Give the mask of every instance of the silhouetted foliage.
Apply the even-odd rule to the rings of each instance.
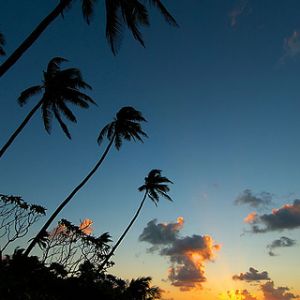
[[[138,188],[139,191],[146,191],[140,205],[137,211],[127,227],[124,232],[120,237],[102,264],[101,263],[100,269],[104,268],[115,251],[126,235],[133,224],[137,218],[146,200],[147,196],[153,201],[156,206],[159,201],[159,197],[162,196],[168,200],[172,201],[171,197],[166,193],[170,190],[168,186],[169,183],[173,183],[167,177],[161,176],[161,170],[154,169],[149,172],[148,177],[145,177],[145,184]]]
[[[54,116],[64,132],[70,140],[71,136],[67,127],[63,121],[61,115],[62,114],[71,122],[76,123],[77,119],[65,103],[69,103],[84,108],[88,108],[90,103],[96,104],[89,96],[79,91],[82,89],[92,89],[86,82],[84,82],[80,71],[75,68],[70,68],[62,70],[61,71],[60,64],[67,61],[66,59],[59,57],[54,57],[48,64],[47,70],[42,73],[44,78],[42,84],[30,87],[22,92],[18,99],[20,106],[27,104],[29,98],[42,92],[44,92],[39,102],[34,107],[27,116],[0,151],[0,158],[22,130],[37,110],[41,107],[44,126],[47,132],[50,133],[52,120]]]
[[[74,276],[68,277],[63,265],[56,263],[47,266],[40,261],[36,256],[29,257],[23,254],[23,250],[17,249],[12,256],[6,256],[0,265],[0,290],[1,300],[42,300],[89,299],[122,300],[141,300],[160,299],[160,292],[159,288],[150,286],[151,277],[142,277],[128,282],[116,277],[112,275],[105,274],[97,269],[97,267],[88,261],[83,263],[79,267],[79,272]]]
[[[135,142],[137,140],[143,142],[142,137],[147,137],[147,135],[141,128],[140,122],[146,122],[145,118],[142,116],[141,112],[137,111],[132,107],[122,107],[116,115],[114,121],[106,125],[101,131],[97,140],[99,145],[101,144],[105,136],[106,136],[109,141],[113,141],[117,150],[121,148],[124,139],[130,141],[132,138]]]
[[[151,4],[157,8],[162,14],[168,23],[174,26],[178,26],[175,20],[160,0],[146,0],[142,1],[134,0],[105,0],[106,14],[106,37],[113,53],[117,54],[120,43],[120,40],[124,27],[127,27],[131,32],[134,38],[144,46],[144,43],[142,35],[139,29],[140,26],[147,26],[150,24],[148,15],[148,11],[145,4]],[[21,44],[7,59],[0,67],[0,77],[12,67],[21,56],[25,53],[44,31],[58,16],[63,15],[66,10],[70,8],[75,1],[73,0],[60,0],[57,6],[41,22],[33,31]],[[81,0],[83,17],[85,21],[89,24],[94,13],[97,0]]]
[[[4,252],[9,245],[18,239],[23,237],[27,234],[29,229],[34,223],[38,221],[41,216],[45,215],[46,209],[41,206],[33,204],[29,204],[23,200],[20,196],[11,196],[0,194],[0,243],[1,241],[0,250],[0,255]]]
[[[42,251],[42,260],[46,265],[50,265],[53,263],[63,265],[68,275],[73,275],[79,272],[79,267],[83,262],[92,264],[96,267],[102,263],[108,252],[110,247],[107,243],[111,242],[109,234],[105,233],[97,237],[85,233],[85,228],[73,225],[69,221],[62,219],[58,224],[58,226],[48,234],[47,242],[41,247]]]
[[[106,125],[102,130],[98,138],[98,143],[101,143],[105,136],[107,137],[110,142],[107,146],[104,152],[93,168],[88,174],[74,189],[69,195],[57,208],[44,225],[28,247],[25,252],[26,255],[28,255],[36,244],[46,232],[53,221],[60,212],[71,200],[75,195],[88,181],[92,176],[98,169],[104,160],[114,142],[116,148],[119,150],[122,144],[123,139],[130,141],[133,140],[143,141],[141,136],[147,137],[146,133],[142,129],[140,123],[146,121],[141,112],[137,111],[132,107],[122,107],[116,115],[114,121]]]

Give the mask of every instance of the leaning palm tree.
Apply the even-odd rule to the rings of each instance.
[[[41,85],[33,86],[23,91],[19,97],[18,100],[20,106],[27,104],[29,98],[43,92],[42,97],[29,113],[24,120],[11,136],[4,146],[0,150],[0,159],[5,152],[39,108],[41,108],[44,125],[47,132],[50,133],[51,131],[52,118],[55,117],[67,137],[71,139],[70,133],[65,123],[63,122],[61,114],[62,114],[70,121],[76,123],[77,119],[72,112],[66,105],[67,102],[71,103],[82,108],[88,108],[90,103],[96,104],[90,97],[80,91],[80,89],[92,89],[83,79],[79,70],[75,68],[70,68],[61,70],[59,65],[67,60],[60,57],[54,57],[48,64],[47,71],[44,71],[44,79]]]
[[[111,257],[114,253],[116,249],[122,241],[133,224],[137,218],[144,204],[147,197],[149,197],[152,202],[157,206],[160,196],[167,199],[167,200],[172,201],[171,197],[167,194],[170,190],[168,184],[173,182],[166,177],[161,176],[161,170],[154,169],[149,172],[148,177],[145,177],[145,184],[138,188],[139,191],[145,191],[144,195],[139,207],[134,216],[125,230],[116,243],[112,248],[112,249],[103,262],[100,266],[100,270],[102,270],[108,262]]]
[[[120,37],[124,27],[127,27],[131,31],[134,38],[144,46],[142,35],[139,30],[139,26],[145,26],[149,25],[148,11],[146,7],[142,2],[147,2],[157,7],[164,17],[167,22],[172,25],[178,26],[175,20],[160,0],[145,0],[141,1],[137,0],[105,0],[106,12],[106,37],[113,53],[117,53]],[[66,9],[70,7],[76,0],[59,0],[58,4],[40,23],[26,39],[21,44],[7,59],[0,67],[0,77],[8,71],[17,61],[31,46],[45,30],[56,18],[64,13]],[[83,17],[88,24],[89,24],[95,10],[95,5],[98,0],[81,0]]]
[[[3,35],[0,31],[0,56],[1,56],[5,55],[5,51],[4,51],[3,47],[5,44],[5,40]]]
[[[105,150],[95,165],[85,178],[80,182],[60,205],[56,209],[32,241],[26,250],[25,253],[27,256],[39,240],[44,238],[47,233],[47,230],[56,217],[62,210],[71,200],[76,194],[88,181],[98,169],[104,160],[112,146],[114,144],[117,150],[120,150],[123,140],[132,140],[136,141],[137,140],[143,142],[142,137],[147,137],[147,135],[142,129],[140,123],[146,121],[140,112],[136,110],[132,107],[123,107],[116,115],[115,119],[110,123],[105,126],[101,131],[98,138],[98,142],[100,145],[103,140],[106,136],[109,142]]]

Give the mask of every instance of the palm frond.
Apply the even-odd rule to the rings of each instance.
[[[116,134],[114,142],[115,146],[117,150],[121,150],[120,149],[122,145],[122,139],[120,135],[118,134]]]
[[[111,125],[112,124],[107,124],[101,131],[99,134],[98,138],[97,139],[97,143],[100,145],[102,142],[105,136],[106,136]]]
[[[71,110],[67,107],[63,101],[59,101],[61,102],[57,102],[57,104],[56,104],[59,109],[59,111],[60,111],[64,114],[66,118],[72,122],[76,123],[77,121],[76,117],[74,115]]]
[[[106,9],[106,37],[113,53],[115,55],[117,54],[120,44],[122,33],[122,24],[120,18],[120,1],[118,0],[107,0],[105,1]]]
[[[160,0],[148,0],[150,3],[151,4],[155,6],[159,9],[160,13],[162,14],[166,21],[167,22],[171,25],[177,27],[179,27],[178,23],[176,21],[172,15],[169,12],[166,8],[162,3]]]
[[[41,92],[43,87],[41,85],[37,85],[26,89],[22,92],[18,98],[18,102],[20,106],[22,106],[26,104],[28,99],[32,96],[33,96]]]
[[[53,117],[53,115],[52,111],[51,111],[46,99],[44,99],[44,101],[42,105],[42,115],[45,129],[49,135],[51,132],[51,125]]]
[[[139,41],[142,46],[145,47],[144,41],[143,40],[142,35],[138,28],[139,25],[149,25],[148,13],[147,10],[143,4],[136,0],[132,0],[134,1],[121,1],[120,3],[122,16],[125,23],[130,30],[134,38],[138,41]]]
[[[64,97],[72,102],[73,104],[78,105],[83,108],[88,108],[89,106],[89,102],[97,106],[97,104],[92,98],[87,95],[83,93],[82,93],[76,89],[71,88],[67,88],[64,92]]]
[[[60,57],[55,57],[51,59],[48,64],[46,73],[48,74],[52,74],[60,70],[60,67],[61,63],[69,61],[67,59]]]
[[[53,110],[54,114],[62,129],[66,136],[70,139],[71,139],[71,136],[69,131],[65,123],[62,121],[59,110],[57,108],[54,103],[53,108]]]
[[[82,12],[84,19],[88,25],[89,23],[90,25],[90,20],[93,15],[95,3],[98,1],[96,0],[82,0]]]

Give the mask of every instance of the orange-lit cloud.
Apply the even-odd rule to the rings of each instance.
[[[246,223],[249,223],[250,224],[255,222],[257,217],[257,213],[255,212],[251,212],[251,213],[247,215],[244,219],[245,224]]]
[[[84,219],[81,223],[79,227],[80,230],[87,235],[90,235],[92,233],[93,229],[92,227],[93,221],[89,219]]]
[[[179,231],[183,225],[183,218],[178,218],[176,223],[160,224],[162,223],[157,224],[157,220],[150,221],[144,229],[139,238],[140,241],[145,241],[153,245],[149,250],[152,252],[156,250],[159,250],[160,255],[169,257],[171,264],[169,271],[168,278],[173,285],[180,288],[180,290],[185,291],[195,288],[202,288],[202,283],[206,281],[205,272],[205,262],[214,260],[216,251],[220,250],[221,246],[219,244],[215,244],[211,236],[205,235],[204,236],[198,235],[179,237]]]
[[[225,292],[220,295],[220,299],[225,300],[257,300],[256,296],[249,294],[251,293],[247,291],[249,290],[232,290]]]
[[[280,231],[286,229],[294,229],[300,227],[300,200],[294,200],[293,204],[286,204],[281,207],[277,209],[273,209],[271,213],[267,214],[257,215],[248,215],[245,220],[247,219],[248,221],[252,226],[251,231],[255,233],[262,233],[272,231]]]
[[[299,299],[300,296],[294,294],[289,291],[289,288],[285,287],[280,287],[276,288],[274,287],[274,283],[273,281],[269,281],[262,285],[261,284],[261,289],[264,295],[264,299],[267,300],[284,300]]]
[[[69,235],[69,232],[67,226],[63,223],[59,223],[51,232],[50,230],[49,237],[51,238],[55,237],[59,235]],[[89,219],[84,219],[79,226],[79,228],[84,234],[89,235],[92,233],[93,229],[92,227],[93,221]]]

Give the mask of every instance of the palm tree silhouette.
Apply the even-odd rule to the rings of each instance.
[[[147,137],[147,134],[142,130],[140,122],[146,121],[141,112],[137,111],[132,107],[122,107],[119,111],[113,121],[105,126],[101,131],[98,138],[98,142],[100,145],[106,135],[109,142],[105,150],[102,155],[93,168],[84,179],[80,182],[60,205],[56,209],[32,241],[26,250],[24,255],[28,255],[35,245],[45,234],[48,228],[56,217],[61,211],[71,200],[75,195],[88,181],[98,169],[107,155],[113,143],[118,151],[121,147],[123,139],[130,141],[131,140],[137,141],[136,140],[143,142],[142,137]]]
[[[147,300],[160,299],[161,295],[161,291],[158,287],[154,286],[150,286],[150,285],[152,278],[148,276],[149,277],[140,277],[136,279],[132,279],[130,282],[126,291],[128,298],[128,299],[135,300]]]
[[[47,72],[44,71],[44,79],[42,84],[30,87],[22,92],[18,99],[19,105],[22,106],[26,104],[29,98],[43,91],[42,97],[29,113],[21,124],[15,131],[0,151],[0,159],[15,139],[32,117],[37,110],[41,107],[44,126],[47,132],[50,133],[51,129],[51,124],[53,116],[56,118],[66,136],[70,139],[72,138],[66,125],[62,120],[61,113],[70,121],[75,123],[77,122],[76,118],[70,109],[66,105],[67,102],[71,103],[82,108],[88,108],[90,103],[96,104],[90,97],[80,91],[80,89],[92,89],[89,85],[85,83],[79,70],[75,68],[70,68],[61,70],[59,65],[67,60],[60,57],[55,57],[48,62]]]
[[[172,201],[171,197],[167,194],[170,190],[168,184],[169,183],[174,183],[166,177],[160,175],[162,171],[157,169],[152,169],[149,173],[147,177],[145,177],[145,184],[138,188],[139,191],[145,191],[144,195],[139,207],[134,216],[125,230],[111,250],[104,261],[100,266],[100,270],[102,270],[108,262],[110,258],[114,253],[116,249],[122,241],[133,224],[137,218],[144,204],[147,197],[148,196],[153,203],[157,206],[160,196],[167,199],[167,200]]]
[[[134,38],[144,45],[141,33],[138,28],[140,26],[145,26],[149,25],[149,21],[148,12],[144,4],[143,4],[138,0],[105,0],[106,12],[106,37],[113,53],[116,54],[118,49],[119,39],[122,33],[123,27],[128,27],[132,33]],[[17,61],[31,46],[45,30],[59,15],[63,15],[64,11],[74,3],[74,0],[59,0],[58,4],[40,23],[26,39],[21,44],[7,59],[0,67],[0,77],[6,73]],[[95,10],[95,5],[98,0],[81,0],[83,17],[85,21],[89,24]],[[168,23],[174,26],[178,26],[174,19],[160,0],[149,0],[148,2],[154,6],[156,6]]]
[[[3,47],[5,44],[5,39],[2,33],[0,31],[0,56],[1,56],[5,55],[5,51],[4,51]]]

